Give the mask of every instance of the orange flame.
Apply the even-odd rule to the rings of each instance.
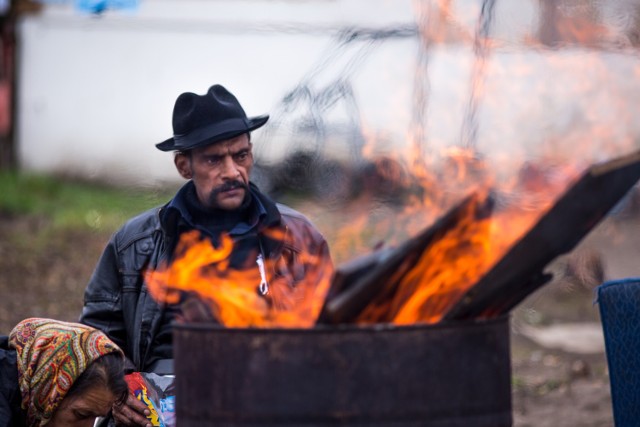
[[[434,323],[440,321],[445,312],[493,266],[506,252],[510,246],[530,228],[539,215],[535,212],[520,212],[516,215],[514,210],[494,214],[492,217],[478,219],[470,211],[456,229],[451,230],[424,253],[416,267],[401,280],[399,293],[392,303],[393,322],[399,324],[407,324],[419,322]],[[500,238],[496,238],[496,234],[501,231]]]
[[[311,327],[318,316],[333,271],[320,256],[303,252],[296,254],[298,263],[307,270],[303,282],[295,284],[282,259],[276,262],[270,259],[263,261],[269,287],[267,295],[263,296],[257,290],[263,278],[257,264],[240,270],[229,267],[229,258],[233,249],[233,241],[229,236],[223,235],[219,247],[215,248],[208,239],[204,238],[196,231],[182,233],[176,252],[176,257],[170,264],[164,263],[156,270],[149,270],[145,275],[151,295],[158,301],[174,304],[181,303],[185,293],[194,293],[209,303],[214,318],[222,324],[229,327]],[[271,232],[270,237],[282,237]]]
[[[448,229],[428,246],[410,269],[400,268],[397,277],[388,278],[388,285],[381,285],[382,291],[359,315],[355,322],[366,324],[384,322],[407,324],[422,322],[435,323],[455,304],[462,295],[483,277],[552,205],[555,200],[578,174],[578,169],[569,165],[554,165],[552,161],[526,162],[513,182],[501,182],[500,190],[490,195],[498,200],[492,212],[482,212],[495,182],[485,163],[466,150],[454,149],[449,151],[440,168],[427,173],[427,168],[422,167],[418,185],[423,191],[412,194],[406,205],[385,221],[377,221],[373,229],[383,223],[387,230],[400,228],[395,237],[410,237],[415,231],[429,226],[442,210],[458,200],[460,195],[471,191],[478,194],[476,202],[469,207],[459,219],[454,228]],[[362,233],[368,233],[365,219],[363,215],[352,226],[339,229],[340,239],[353,245]]]
[[[452,150],[440,171],[440,179],[450,183],[455,190],[450,194],[428,187],[438,181],[423,168],[419,180],[422,191],[411,195],[403,210],[381,222],[374,221],[374,227],[392,229],[392,221],[407,235],[412,231],[427,226],[441,213],[437,206],[446,206],[457,199],[456,195],[482,185],[484,190],[475,189],[477,200],[462,215],[454,228],[448,229],[427,247],[410,270],[390,279],[396,286],[393,293],[378,296],[355,320],[359,323],[391,322],[396,324],[435,323],[457,302],[461,295],[477,282],[535,222],[550,206],[577,174],[577,170],[530,163],[524,165],[511,193],[504,191],[498,194],[499,206],[491,211],[485,209],[490,192],[485,182],[492,182],[483,162],[463,150]],[[297,262],[305,266],[306,272],[303,282],[292,286],[291,275],[274,273],[287,270],[286,261],[265,260],[265,269],[268,273],[269,292],[265,297],[259,294],[258,287],[262,279],[259,268],[253,265],[242,269],[229,268],[229,259],[234,247],[231,237],[223,235],[217,249],[196,231],[182,234],[172,263],[163,264],[156,270],[147,272],[146,278],[151,294],[157,300],[172,304],[181,303],[185,293],[194,293],[209,304],[213,318],[228,327],[311,327],[315,325],[331,282],[333,270],[316,255],[303,251],[297,254]],[[366,231],[372,217],[370,211],[360,216],[349,217],[349,227],[336,227],[334,242],[348,245],[341,250],[353,253],[357,249],[358,235]],[[378,163],[380,175],[400,184],[400,188],[411,187],[395,163],[389,164],[386,160]],[[283,233],[271,231],[267,237],[280,241],[286,238]],[[425,215],[425,206],[431,206],[431,215]]]
[[[539,46],[601,46],[615,34],[606,26],[592,2],[574,2],[584,6],[571,8],[572,2],[539,1],[540,28],[515,32],[511,39],[498,31],[499,18],[494,19],[486,39],[477,37],[477,10],[459,7],[449,0],[429,2],[415,2],[419,17],[420,42],[432,52],[431,65],[446,46],[479,43],[491,54],[481,58],[483,67],[472,74],[473,101],[490,113],[484,118],[492,136],[521,143],[486,142],[479,137],[477,148],[487,147],[486,155],[493,156],[491,166],[470,149],[441,147],[451,144],[445,135],[429,134],[429,157],[425,156],[422,137],[410,150],[396,150],[385,157],[374,157],[391,138],[361,125],[368,144],[362,148],[362,156],[373,161],[373,172],[367,176],[359,196],[333,213],[312,204],[297,207],[311,216],[327,236],[334,259],[344,261],[380,245],[394,246],[430,224],[465,195],[480,188],[492,188],[499,194],[498,204],[491,216],[481,216],[471,208],[455,229],[448,230],[422,253],[414,268],[402,277],[396,277],[397,290],[364,310],[358,322],[432,323],[440,320],[444,312],[470,287],[477,282],[542,215],[578,173],[581,161],[599,160],[634,144],[636,102],[615,102],[627,99],[624,75],[640,77],[640,67],[626,55],[614,52],[612,61],[594,49],[540,50]],[[227,259],[234,246],[227,237],[217,249],[195,235],[184,235],[175,262],[148,274],[147,278],[152,295],[163,302],[178,303],[183,293],[192,291],[211,302],[216,319],[227,326],[312,326],[323,303],[332,275],[313,254],[300,254],[313,267],[309,286],[292,286],[271,273],[279,268],[267,259],[271,294],[264,298],[255,291],[261,279],[257,267],[230,271]],[[448,109],[462,99],[467,106],[466,91],[452,91]],[[456,57],[454,66],[466,71],[470,59],[461,54]],[[522,54],[511,49],[523,40],[535,46]],[[474,16],[471,21],[455,14]],[[403,164],[400,151],[409,157]],[[429,128],[413,133],[422,136]],[[430,86],[438,88],[439,80]],[[599,96],[594,99],[581,94]]]

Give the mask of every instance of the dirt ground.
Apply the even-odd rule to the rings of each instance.
[[[552,266],[558,277],[530,296],[513,311],[511,322],[514,427],[614,426],[608,376],[598,309],[593,303],[593,289],[603,280],[640,275],[637,256],[640,252],[640,221],[636,219],[609,219],[597,227],[571,254],[555,261]],[[109,236],[103,233],[51,232],[45,220],[37,218],[24,218],[0,214],[0,333],[7,334],[15,323],[26,317],[43,316],[72,321],[77,320],[81,310],[83,289]],[[575,325],[585,327],[576,330]]]

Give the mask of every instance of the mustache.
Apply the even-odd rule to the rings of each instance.
[[[215,200],[218,194],[223,192],[232,190],[242,188],[248,191],[249,189],[248,185],[241,181],[235,180],[233,181],[228,181],[217,187],[212,190],[210,194],[210,200]]]
[[[243,206],[251,200],[251,193],[250,189],[249,184],[241,180],[231,180],[233,181],[228,181],[213,189],[211,191],[208,198],[208,207],[213,209],[220,208],[218,204],[218,195],[223,192],[238,189],[245,189],[243,204],[238,208],[243,208]]]

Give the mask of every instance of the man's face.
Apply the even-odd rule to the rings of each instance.
[[[239,209],[248,193],[249,177],[253,164],[252,149],[247,133],[234,138],[215,143],[211,145],[191,150],[190,154],[178,154],[175,159],[175,163],[180,173],[184,178],[193,180],[199,201],[205,206],[229,211]]]

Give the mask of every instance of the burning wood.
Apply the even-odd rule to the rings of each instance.
[[[432,226],[395,249],[381,250],[340,267],[336,272],[327,300],[319,319],[319,323],[340,323],[357,321],[363,323],[391,322],[405,307],[412,295],[419,291],[420,277],[426,273],[424,268],[435,267],[435,276],[441,276],[442,267],[435,264],[423,265],[422,259],[429,256],[430,250],[446,257],[449,251],[456,251],[461,254],[478,248],[472,237],[483,225],[483,220],[489,217],[492,207],[492,197],[475,195],[470,196],[453,208]],[[457,291],[454,289],[443,289],[445,293]],[[438,243],[449,241],[445,246]]]
[[[395,248],[383,248],[339,266],[331,278],[311,255],[300,254],[313,274],[309,283],[321,283],[318,287],[301,283],[293,287],[275,277],[269,277],[270,293],[266,297],[256,292],[256,286],[262,279],[255,268],[245,271],[230,271],[225,259],[232,249],[229,239],[216,249],[193,233],[184,235],[173,264],[147,274],[151,293],[158,300],[175,303],[186,295],[195,295],[209,304],[209,308],[185,306],[185,319],[200,321],[214,320],[230,327],[312,327],[318,324],[356,323],[361,324],[386,323],[407,324],[494,317],[505,314],[552,277],[543,270],[551,261],[574,248],[597,224],[640,178],[640,151],[587,169],[540,218],[539,210],[533,211],[497,208],[496,193],[488,190],[477,192],[465,198],[433,224]],[[266,271],[277,271],[271,260],[265,260]]]
[[[444,317],[448,320],[467,318],[492,317],[508,312],[539,287],[551,278],[542,271],[553,259],[573,249],[598,223],[616,204],[640,178],[640,151],[632,154],[589,168],[569,189],[523,238],[485,275],[472,287]]]
[[[394,250],[370,255],[366,262],[338,267],[333,284],[319,322],[325,323],[358,322],[362,323],[381,322],[406,323],[493,317],[499,316],[509,311],[534,291],[552,278],[543,270],[552,260],[574,248],[597,224],[640,178],[640,151],[632,154],[589,168],[558,200],[546,214],[487,271],[481,272],[484,265],[478,258],[489,261],[488,252],[483,253],[482,234],[486,232],[491,203],[489,198],[482,201],[476,197],[468,198],[419,235]],[[464,221],[475,216],[475,222]],[[468,216],[470,210],[477,214]]]

